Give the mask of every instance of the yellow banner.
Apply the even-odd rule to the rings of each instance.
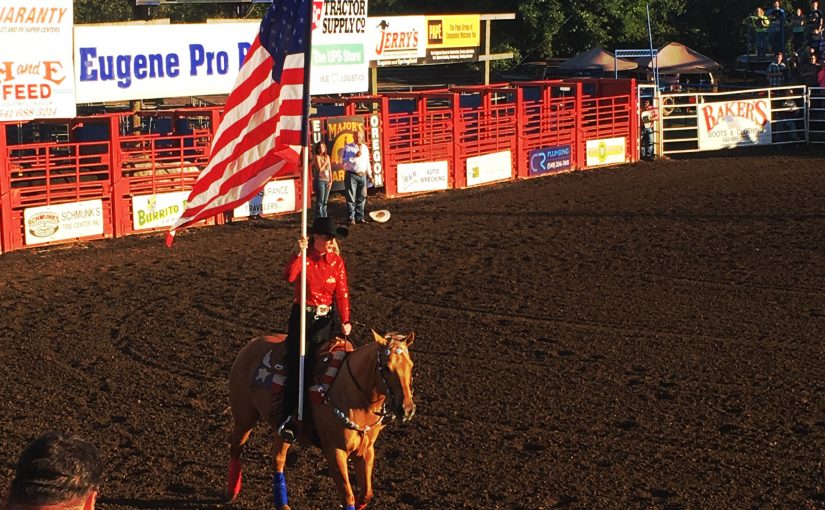
[[[478,47],[480,43],[480,15],[444,15],[442,16],[427,16],[427,28],[428,32],[427,43],[427,49],[448,48],[459,48]]]

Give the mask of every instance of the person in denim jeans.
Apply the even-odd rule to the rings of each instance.
[[[367,195],[367,177],[372,178],[372,168],[370,162],[369,149],[364,142],[364,133],[360,129],[355,132],[353,142],[345,146],[342,159],[346,170],[345,181],[348,222],[350,226],[359,223],[368,224],[365,214],[365,210]]]
[[[326,144],[322,141],[316,143],[313,149],[312,171],[313,185],[313,193],[315,197],[315,201],[314,218],[327,217],[327,203],[332,186],[331,161],[328,153]]]

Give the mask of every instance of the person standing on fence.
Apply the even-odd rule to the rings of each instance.
[[[327,147],[325,141],[319,141],[314,145],[312,167],[313,191],[315,198],[315,203],[314,218],[327,217],[327,204],[333,182],[331,168],[331,160],[327,151]]]
[[[641,121],[642,128],[641,135],[641,159],[647,161],[652,161],[655,155],[654,144],[654,131],[655,111],[650,100],[646,99],[642,102]]]
[[[372,179],[372,168],[370,162],[369,148],[364,142],[364,134],[361,128],[355,131],[353,142],[345,146],[342,159],[346,170],[345,179],[347,209],[349,226],[358,223],[364,224],[368,223],[365,214],[367,195],[367,178]]]
[[[57,432],[48,432],[31,442],[23,451],[16,465],[14,477],[10,485],[6,499],[0,507],[6,510],[93,510],[102,478],[102,466],[97,448],[92,444],[74,436],[64,435]]]
[[[784,61],[784,56],[783,52],[777,51],[773,62],[768,65],[767,70],[767,79],[770,87],[780,87],[784,85],[786,76],[787,67]]]
[[[800,52],[808,39],[806,32],[807,28],[807,17],[801,7],[798,7],[795,14],[790,21],[792,32],[792,52]]]
[[[781,6],[780,0],[774,0],[773,5],[765,14],[770,19],[770,24],[768,30],[770,40],[771,48],[774,53],[785,50],[785,26],[787,22],[787,16],[785,11]]]

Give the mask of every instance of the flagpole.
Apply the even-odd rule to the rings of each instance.
[[[301,234],[302,238],[307,238],[308,202],[309,185],[308,187],[310,139],[309,118],[311,106],[310,101],[310,75],[312,28],[314,17],[312,0],[304,0],[308,3],[305,35],[307,42],[304,64],[304,76],[302,134],[303,149],[302,154],[302,195]],[[300,283],[301,287],[300,312],[300,349],[298,415],[298,420],[303,422],[304,396],[304,380],[306,349],[306,296],[307,292],[306,283],[306,249],[302,248],[301,255],[302,270]]]

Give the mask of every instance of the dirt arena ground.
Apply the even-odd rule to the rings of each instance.
[[[418,415],[408,426],[393,424],[379,437],[374,509],[592,509],[825,508],[825,166],[821,151],[720,153],[707,158],[646,163],[393,201],[371,200],[370,207],[392,209],[390,223],[356,227],[342,247],[349,266],[355,320],[379,330],[416,331],[418,338],[413,348]],[[227,467],[227,374],[235,353],[251,337],[284,329],[292,291],[278,276],[298,233],[298,216],[184,231],[170,252],[158,234],[0,255],[0,483],[6,485],[22,445],[49,428],[75,432],[97,441],[105,458],[106,474],[99,509],[217,509]],[[318,450],[296,447],[287,472],[294,509],[335,509],[336,493]],[[269,431],[260,426],[246,450],[244,489],[234,509],[270,508]],[[355,337],[366,340],[367,329],[359,324]]]

